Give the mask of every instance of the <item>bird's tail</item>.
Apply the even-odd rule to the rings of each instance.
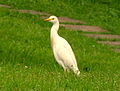
[[[80,71],[79,71],[78,67],[75,67],[73,70],[76,75],[79,76],[80,75]]]

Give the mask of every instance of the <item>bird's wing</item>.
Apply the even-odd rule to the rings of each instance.
[[[58,55],[62,56],[63,54],[65,60],[65,57],[71,59],[68,61],[72,60],[73,61],[75,66],[77,66],[77,64],[76,59],[71,47],[67,41],[63,38],[61,37],[60,41],[61,43],[62,44],[58,44],[62,47],[58,49],[61,50],[59,52],[60,54]]]

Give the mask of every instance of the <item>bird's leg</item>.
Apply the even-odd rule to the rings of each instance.
[[[58,61],[58,63],[63,67],[65,74],[67,72],[67,68],[65,67],[64,63],[61,62],[63,61]]]
[[[68,72],[67,68],[62,68],[64,69],[64,73],[66,77],[67,75],[67,70]]]
[[[69,68],[66,68],[66,72],[70,72]]]
[[[65,73],[67,72],[67,68],[63,68]]]
[[[70,72],[69,68],[64,68],[64,72],[67,73],[65,72]]]

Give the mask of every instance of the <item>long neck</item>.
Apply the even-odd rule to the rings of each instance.
[[[55,23],[54,23],[51,29],[51,35],[49,36],[54,37],[60,36],[58,34],[59,25],[59,22]]]
[[[51,29],[50,37],[51,41],[51,47],[53,48],[54,45],[59,37],[58,32],[59,26],[59,22],[55,23],[54,23]]]

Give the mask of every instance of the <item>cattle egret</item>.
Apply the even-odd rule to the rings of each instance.
[[[47,21],[54,23],[53,24],[53,25],[51,29],[50,37],[51,41],[51,45],[53,52],[55,58],[58,63],[58,64],[62,66],[65,72],[71,70],[69,69],[73,70],[73,72],[77,75],[81,74],[80,73],[79,68],[78,70],[76,59],[71,47],[67,41],[63,38],[59,36],[57,32],[58,32],[59,26],[59,21],[57,17],[55,16],[51,16],[47,19],[44,20]]]

